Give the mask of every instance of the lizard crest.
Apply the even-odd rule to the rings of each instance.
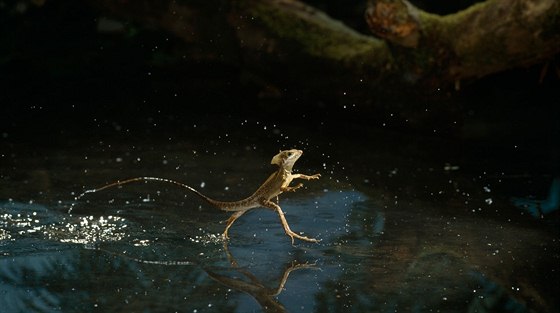
[[[295,149],[290,149],[292,150],[287,150],[281,151],[276,155],[272,158],[271,163],[277,165],[282,168],[286,170],[291,172],[292,169],[296,161],[300,158],[304,151]]]

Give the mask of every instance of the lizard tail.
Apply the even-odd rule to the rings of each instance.
[[[194,193],[209,203],[215,206],[222,202],[220,202],[212,199],[204,195],[197,190],[192,187],[177,181],[165,178],[151,177],[145,176],[147,177],[137,177],[124,180],[120,180],[103,186],[98,188],[86,190],[79,195],[74,198],[74,203],[72,203],[68,211],[68,215],[71,213],[77,201],[78,201],[86,195],[90,193],[94,193],[100,191],[113,187],[119,186],[130,183],[134,182],[145,181],[155,181],[169,183],[173,184],[186,189]]]

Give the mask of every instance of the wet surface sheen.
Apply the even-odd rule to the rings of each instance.
[[[298,131],[287,134],[264,128],[269,137],[265,146],[248,141],[243,127],[235,134],[219,133],[209,141],[156,138],[135,145],[115,138],[87,144],[37,150],[25,145],[12,144],[2,159],[2,188],[0,192],[0,301],[4,312],[286,312],[492,312],[557,312],[558,306],[559,237],[557,211],[535,218],[529,211],[514,205],[512,198],[545,199],[554,175],[537,170],[519,171],[519,162],[473,161],[468,154],[440,154],[446,143],[417,144],[372,134],[365,144],[352,140],[302,137]],[[239,219],[230,230],[230,241],[224,242],[220,236],[229,214],[219,211],[173,185],[158,183],[137,183],[85,196],[68,214],[74,195],[115,180],[138,176],[159,176],[187,183],[217,200],[237,200],[252,193],[274,168],[267,164],[278,149],[295,147],[306,151],[294,169],[304,174],[322,173],[321,180],[304,182],[305,188],[281,196],[280,203],[293,230],[322,240],[319,244],[297,241],[292,247],[274,211],[256,208]]]

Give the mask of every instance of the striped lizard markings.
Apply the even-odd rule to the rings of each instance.
[[[213,206],[228,212],[234,212],[227,221],[223,236],[224,239],[229,239],[228,232],[233,223],[246,212],[254,208],[263,207],[274,210],[278,214],[286,235],[290,237],[293,246],[295,238],[305,241],[312,242],[319,242],[319,240],[301,235],[291,230],[287,221],[284,213],[278,203],[278,196],[284,192],[292,192],[303,186],[301,182],[294,186],[290,186],[291,182],[296,179],[310,180],[319,179],[320,174],[309,175],[299,174],[293,174],[292,170],[295,163],[303,154],[303,150],[292,149],[281,151],[271,159],[271,164],[278,165],[278,170],[270,175],[266,181],[251,195],[244,199],[237,201],[219,201],[208,197],[192,187],[177,181],[164,178],[152,177],[137,177],[111,183],[101,187],[87,190],[75,198],[75,202],[79,200],[88,193],[94,193],[108,188],[141,181],[155,181],[169,183],[182,187],[192,192]],[[68,213],[71,213],[75,203],[70,208]],[[276,203],[272,200],[276,198]]]

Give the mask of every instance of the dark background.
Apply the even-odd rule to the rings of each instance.
[[[293,95],[276,101],[273,96],[265,99],[241,66],[213,62],[191,61],[180,55],[185,43],[164,32],[122,20],[116,30],[101,21],[106,17],[81,1],[30,1],[2,2],[0,9],[0,122],[3,139],[12,142],[32,140],[41,143],[44,139],[65,141],[82,134],[101,134],[113,131],[115,127],[143,130],[130,136],[141,136],[146,132],[176,132],[192,121],[212,122],[216,116],[272,120],[304,126],[310,124],[329,125],[324,121],[336,121],[335,126],[389,129],[411,135],[450,136],[490,140],[497,142],[520,139],[548,142],[559,134],[558,58],[527,68],[514,69],[465,83],[460,91],[444,90],[434,97],[434,101],[447,101],[462,108],[463,118],[452,132],[430,134],[430,125],[423,129],[409,129],[363,110],[342,110],[337,99]],[[368,33],[363,17],[366,1],[344,2],[306,1],[361,32]],[[416,5],[425,10],[440,14],[451,13],[471,5],[470,1],[447,2],[417,1]],[[394,100],[387,96],[388,103]]]

